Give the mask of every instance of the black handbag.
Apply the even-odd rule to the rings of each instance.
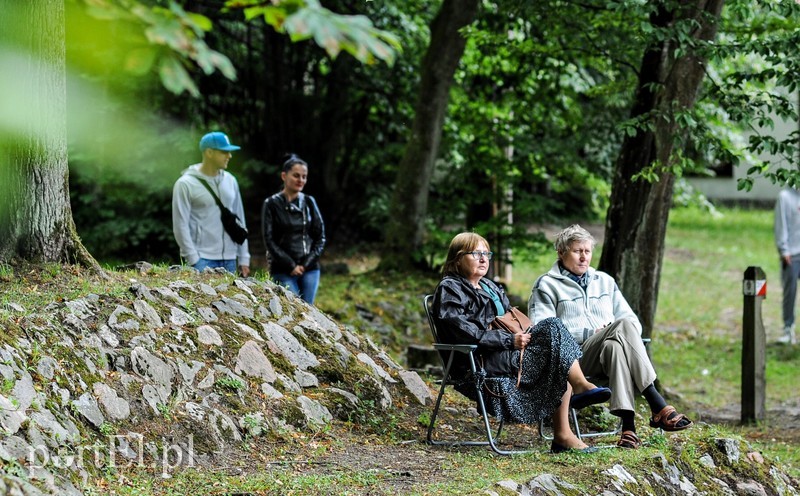
[[[217,204],[221,212],[221,219],[223,227],[234,242],[240,245],[246,241],[249,234],[248,230],[241,224],[238,216],[222,204],[219,198],[206,181],[196,176],[192,176],[202,183],[212,196]]]

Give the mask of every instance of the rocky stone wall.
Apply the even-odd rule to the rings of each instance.
[[[213,464],[216,456],[246,438],[289,431],[320,428],[335,418],[349,419],[366,409],[390,409],[397,394],[408,396],[423,404],[431,403],[430,390],[415,372],[404,370],[368,340],[343,327],[281,287],[252,280],[232,279],[218,286],[180,280],[163,287],[150,287],[133,280],[127,294],[91,295],[76,300],[54,303],[42,309],[25,309],[25,302],[7,302],[4,308],[12,317],[1,322],[3,335],[0,341],[0,427],[3,431],[0,454],[4,467],[0,494],[81,494],[79,486],[107,465],[151,464],[170,471],[178,466]]]

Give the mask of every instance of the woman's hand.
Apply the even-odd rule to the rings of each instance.
[[[292,276],[300,276],[304,274],[304,266],[300,265],[296,265],[290,274]]]
[[[514,334],[514,349],[524,349],[528,344],[531,338],[531,334],[527,333]]]

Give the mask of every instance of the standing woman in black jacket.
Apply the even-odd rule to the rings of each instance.
[[[272,279],[278,283],[287,287],[309,304],[313,304],[319,283],[320,273],[319,259],[325,246],[324,223],[314,198],[301,192],[307,182],[308,164],[293,153],[283,164],[281,176],[284,185],[282,190],[266,199],[262,209],[262,231],[270,262],[270,271]]]

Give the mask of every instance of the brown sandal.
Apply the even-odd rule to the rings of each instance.
[[[654,428],[659,428],[665,431],[673,432],[683,430],[693,425],[693,422],[683,414],[678,414],[673,406],[667,404],[659,413],[654,415],[650,420],[649,425]]]
[[[623,432],[618,442],[617,443],[617,447],[629,449],[638,449],[641,445],[641,441],[638,437],[634,431],[627,430]]]

